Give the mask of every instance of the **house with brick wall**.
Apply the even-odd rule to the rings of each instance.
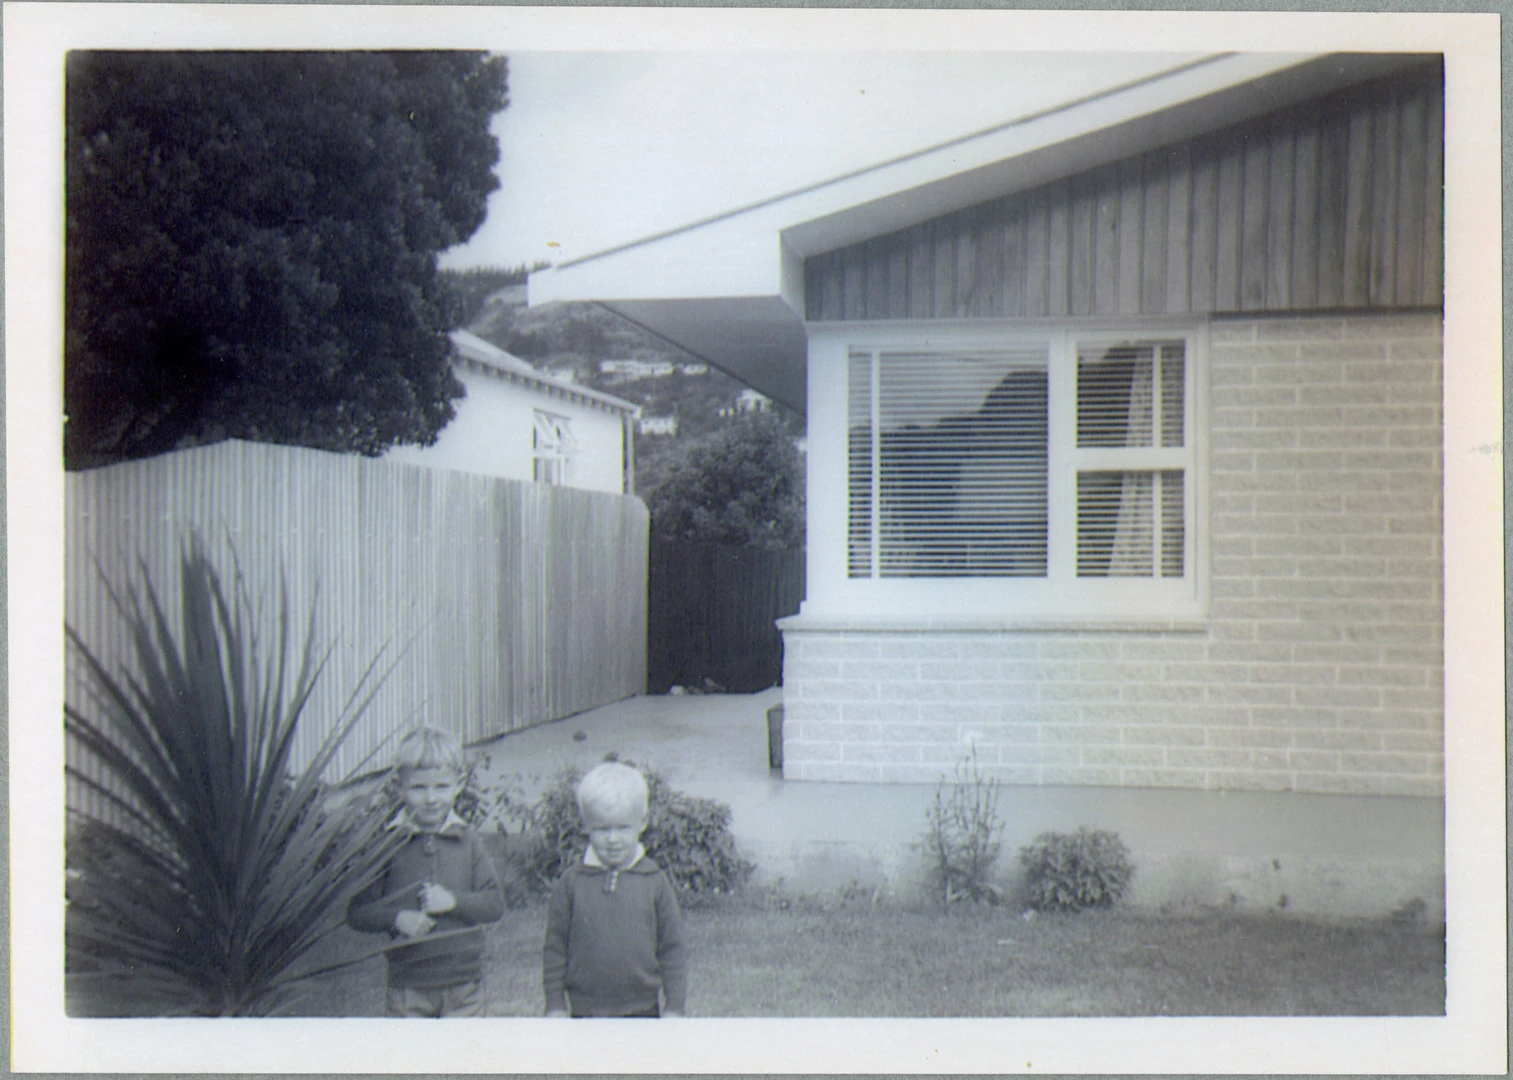
[[[1425,796],[1443,795],[1442,309],[1444,68],[1439,56],[1225,54],[1183,59],[1149,77],[703,222],[532,275],[531,302],[595,299],[808,416],[808,592],[800,613],[784,620],[784,775],[796,780],[933,782],[970,751],[982,771],[1012,784]]]

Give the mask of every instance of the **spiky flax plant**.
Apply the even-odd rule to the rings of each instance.
[[[291,1011],[316,949],[342,924],[349,897],[372,880],[400,838],[385,829],[384,807],[369,798],[341,798],[321,776],[384,680],[371,663],[303,769],[291,768],[291,748],[330,650],[317,648],[313,607],[302,643],[291,632],[287,588],[281,585],[271,641],[260,639],[257,605],[239,571],[227,586],[197,537],[180,553],[181,618],[175,627],[144,570],[141,586],[108,589],[129,636],[135,663],[108,666],[70,626],[71,662],[82,666],[83,700],[65,705],[65,731],[76,749],[69,771],[77,798],[71,798],[66,956],[69,1011],[103,1015],[256,1015]]]

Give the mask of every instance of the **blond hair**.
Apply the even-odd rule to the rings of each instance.
[[[619,762],[602,762],[588,770],[578,784],[576,794],[580,815],[584,814],[588,807],[604,810],[626,808],[639,811],[645,817],[648,808],[649,790],[645,777],[638,769]]]
[[[393,769],[397,775],[420,769],[446,768],[460,776],[467,768],[461,743],[455,734],[433,727],[423,726],[414,729],[407,734],[396,749]]]

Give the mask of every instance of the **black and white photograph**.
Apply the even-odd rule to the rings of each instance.
[[[62,5],[5,7],[8,572],[12,882],[12,1067],[77,1071],[1506,1072],[1507,1003],[1499,65],[1497,16],[837,10]]]

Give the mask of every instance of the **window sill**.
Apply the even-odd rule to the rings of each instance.
[[[1143,632],[1206,633],[1210,621],[1205,616],[1112,616],[1103,618],[1088,616],[1064,617],[986,617],[975,615],[929,615],[883,614],[851,615],[800,613],[777,620],[776,624],[782,632],[834,632],[857,631],[888,633],[949,632],[972,633],[995,632],[1074,632]]]

